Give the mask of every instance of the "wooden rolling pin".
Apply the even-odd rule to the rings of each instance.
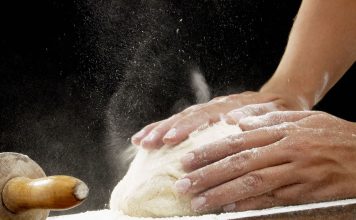
[[[59,210],[68,209],[77,206],[87,198],[89,190],[86,184],[80,180],[76,178],[68,176],[53,176],[47,177],[39,165],[26,156],[21,154],[8,152],[4,153],[0,153],[0,220],[45,220],[48,216],[50,210]]]

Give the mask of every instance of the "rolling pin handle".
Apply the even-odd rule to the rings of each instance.
[[[2,195],[3,203],[7,209],[13,213],[19,213],[23,211],[34,209],[62,210],[71,208],[78,205],[87,198],[89,190],[86,184],[80,180],[69,176],[52,176],[36,179],[31,179],[24,177],[15,177],[7,182],[3,190]]]

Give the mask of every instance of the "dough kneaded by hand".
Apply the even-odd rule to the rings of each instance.
[[[115,188],[111,196],[110,208],[114,210],[121,210],[125,215],[144,217],[167,217],[174,216],[197,215],[191,210],[190,205],[191,195],[183,195],[176,192],[174,185],[175,181],[187,174],[182,169],[180,158],[193,149],[212,142],[230,135],[242,132],[239,127],[235,125],[231,125],[221,122],[202,130],[197,131],[191,134],[189,138],[183,142],[175,146],[164,146],[158,150],[148,151],[142,148],[139,149],[127,173]]]

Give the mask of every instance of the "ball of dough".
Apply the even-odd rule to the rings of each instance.
[[[190,205],[191,195],[183,195],[176,192],[174,185],[175,181],[182,177],[186,174],[183,170],[180,162],[180,158],[195,148],[215,141],[233,134],[237,134],[241,132],[240,128],[235,125],[231,125],[221,122],[214,125],[192,133],[187,140],[175,146],[164,146],[157,150],[148,151],[140,147],[134,159],[129,168],[128,172],[115,188],[111,196],[110,208],[114,210],[120,210],[126,215],[142,217],[164,217],[194,215],[198,214],[191,210]]]

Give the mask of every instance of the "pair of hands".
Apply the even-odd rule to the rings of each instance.
[[[182,158],[183,167],[189,173],[175,183],[178,192],[196,195],[191,201],[192,209],[198,212],[215,211],[239,211],[265,208],[274,206],[295,204],[351,197],[356,195],[356,190],[353,186],[356,182],[355,160],[356,156],[356,125],[325,113],[314,111],[277,111],[279,110],[298,109],[298,106],[275,95],[249,92],[241,94],[217,98],[208,103],[191,107],[182,112],[168,119],[147,126],[133,138],[133,143],[142,145],[147,148],[157,148],[164,144],[176,144],[188,137],[190,132],[205,124],[215,122],[223,119],[230,123],[238,123],[244,132],[229,137],[199,148],[189,153]]]

